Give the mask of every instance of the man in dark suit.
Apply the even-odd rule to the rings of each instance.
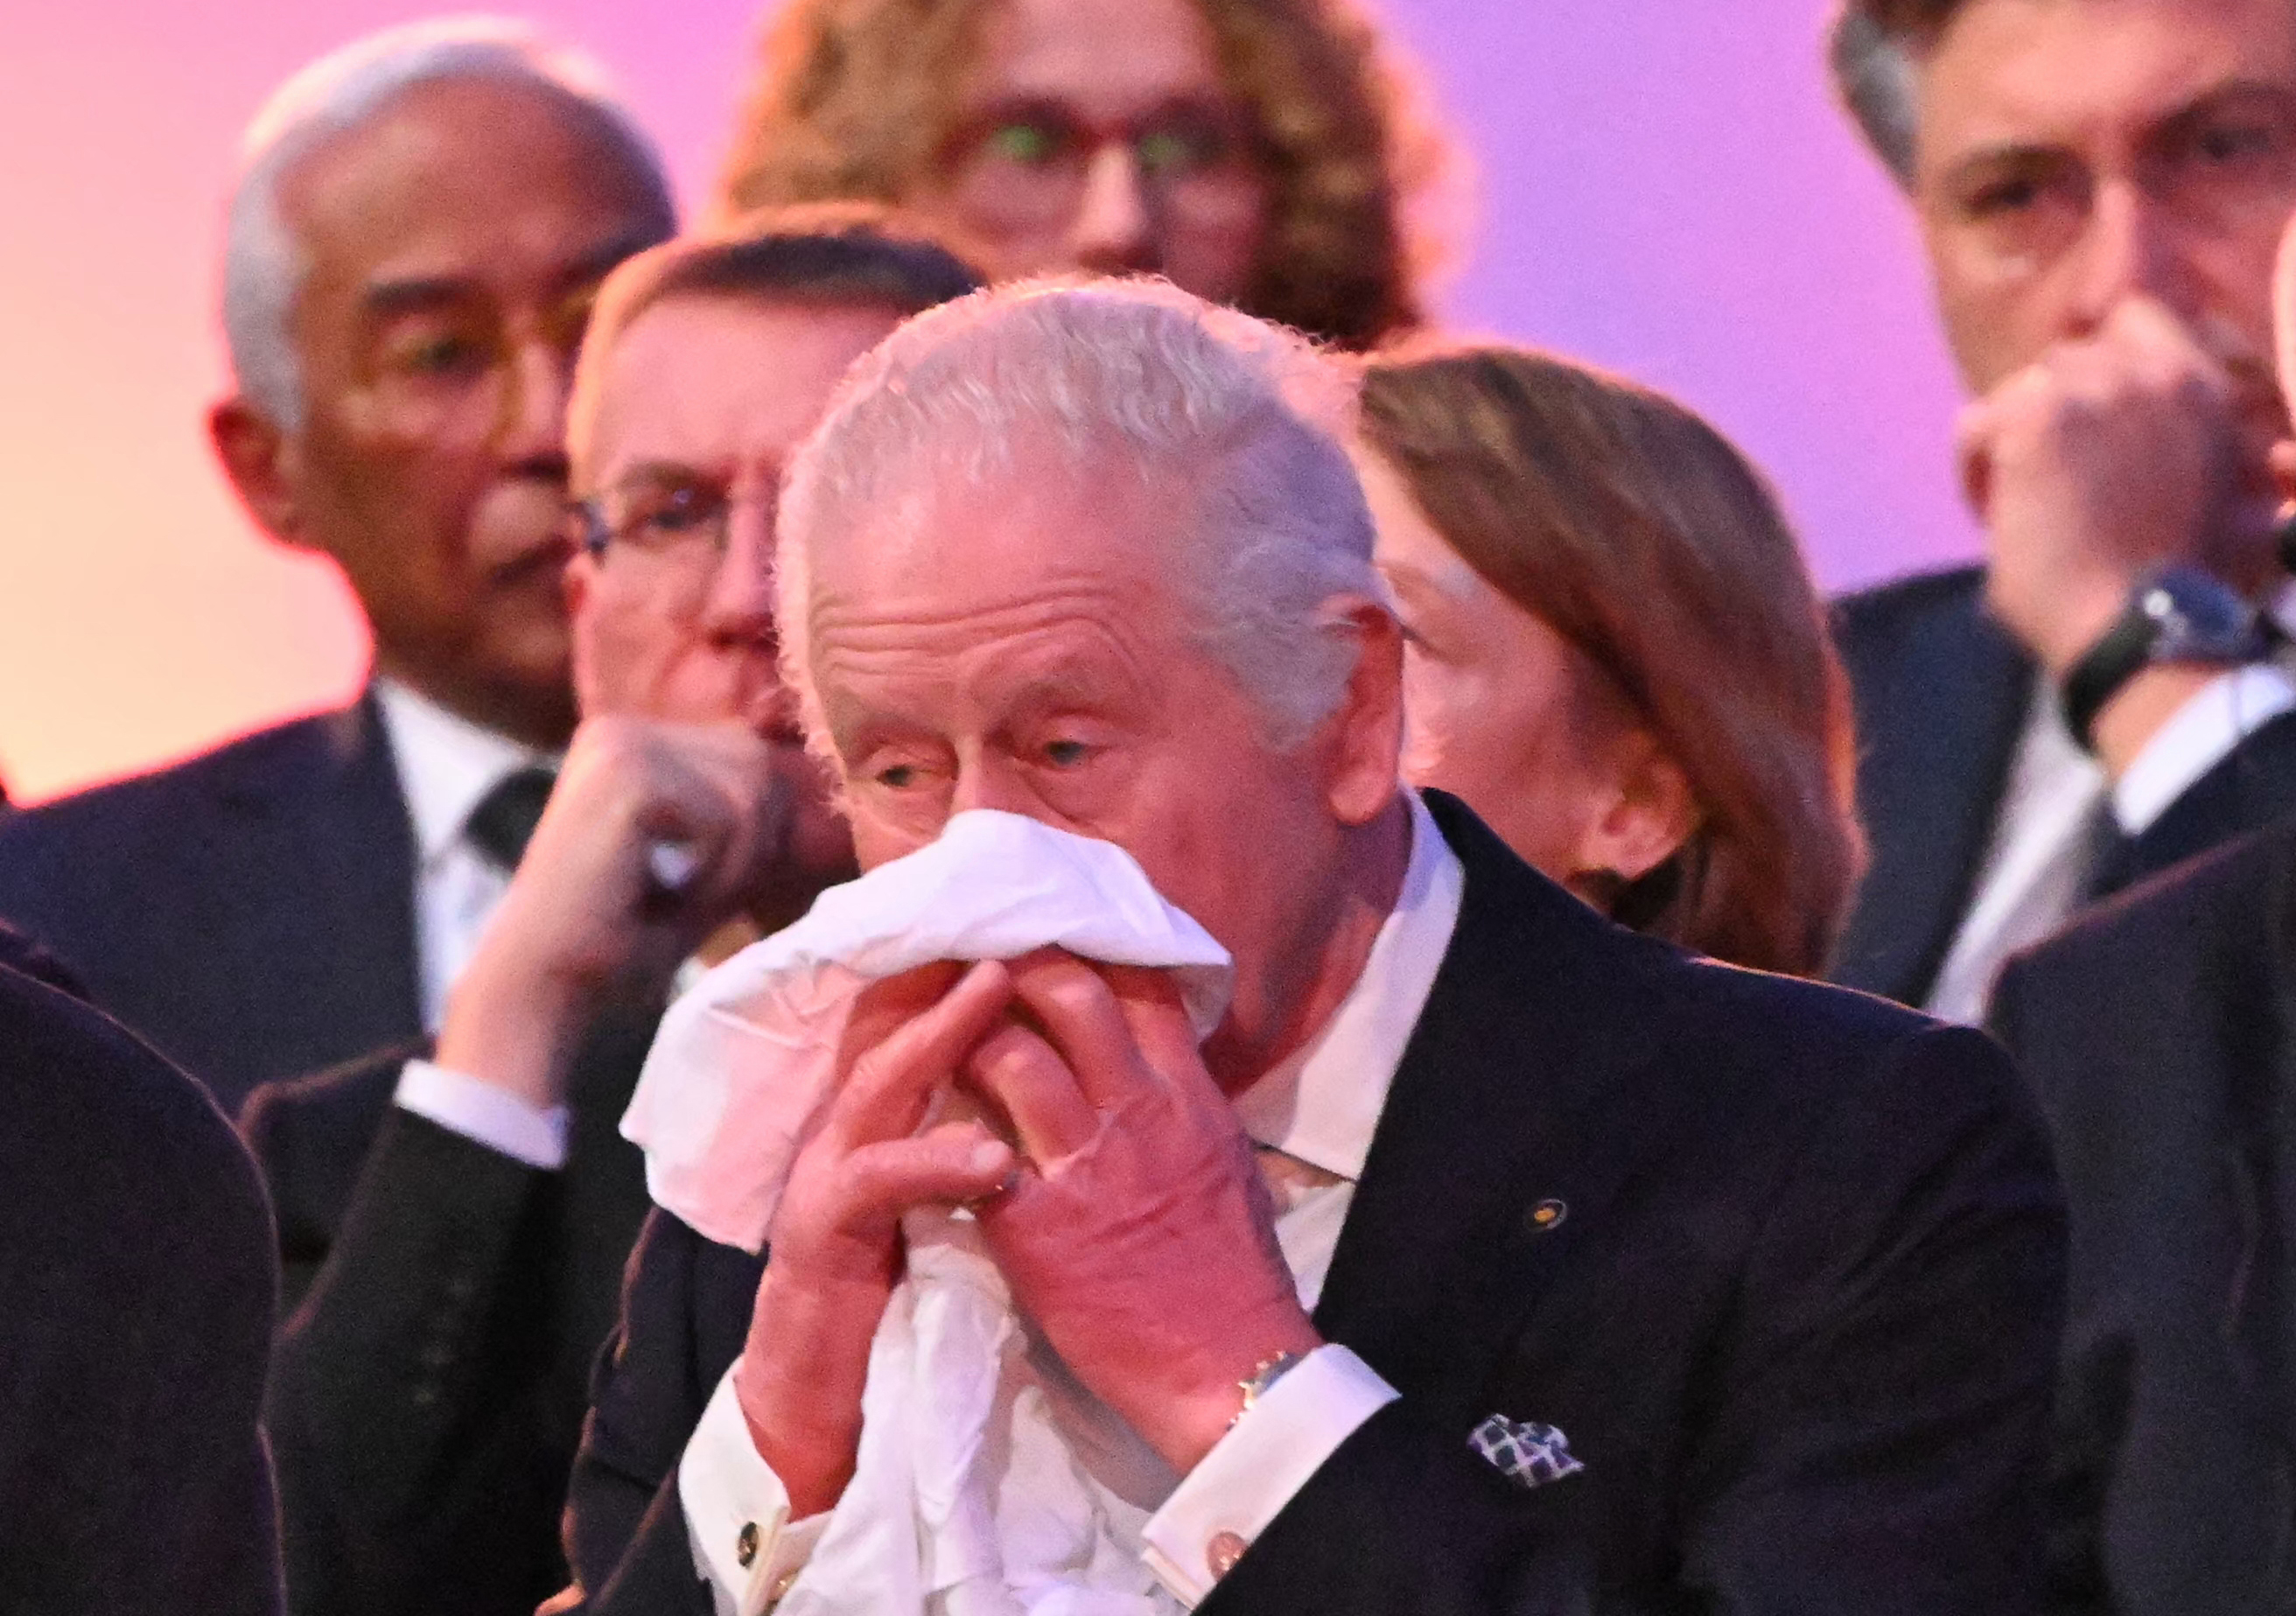
[[[2254,633],[2181,634],[2159,620],[2236,617],[2278,583],[2264,458],[2280,427],[2270,357],[2270,265],[2280,226],[2296,201],[2296,15],[2280,0],[2135,0],[2109,6],[2035,7],[2015,0],[1847,0],[1832,53],[1841,94],[1915,208],[1951,351],[1975,398],[1959,422],[1960,474],[1988,535],[1987,565],[1890,585],[1842,602],[1836,627],[1855,692],[1862,751],[1859,787],[1874,861],[1837,958],[1836,979],[1967,1021],[1980,1019],[2001,959],[2045,936],[2087,898],[2263,824],[2296,802],[2296,688]]]
[[[531,819],[573,721],[560,574],[567,556],[563,396],[590,295],[609,267],[672,229],[668,191],[649,148],[583,64],[515,28],[460,22],[419,25],[365,40],[299,74],[257,119],[230,209],[224,308],[237,387],[209,423],[219,458],[254,520],[273,537],[340,562],[375,631],[375,682],[352,707],[274,728],[179,766],[13,816],[0,830],[0,910],[65,956],[106,1006],[206,1083],[228,1109],[258,1082],[299,1074],[435,1028],[449,985],[508,879],[504,853]]]
[[[2097,908],[2004,970],[1992,1018],[2040,1095],[2056,1139],[2072,1234],[2068,1340],[2059,1416],[2055,1583],[2068,1610],[2116,1610],[2133,1616],[2279,1611],[2296,1602],[2296,1566],[2286,1552],[2296,1492],[2296,818],[2289,818]],[[2283,366],[2296,355],[2296,244],[2289,246],[2276,280]],[[2296,498],[2296,447],[2284,446],[2273,457],[2285,492]]]
[[[98,1616],[143,1608],[256,1616],[280,1609],[279,1565],[270,1466],[257,1425],[276,1280],[263,1194],[248,1156],[207,1096],[123,1029],[81,1001],[54,964],[0,927],[0,1612],[34,1616]]]
[[[2054,1577],[2063,1608],[2147,1616],[2207,1611],[2229,1616],[2285,1610],[2296,1597],[2296,1565],[2285,1552],[2296,1497],[2296,821],[2284,822],[2097,908],[2049,943],[2010,962],[1995,1001],[1994,1022],[2040,1095],[2054,1132],[2073,1233],[2066,1368],[2060,1404]]]
[[[791,919],[850,867],[850,840],[826,807],[818,770],[794,743],[776,672],[767,496],[848,365],[908,314],[972,289],[970,272],[934,247],[890,233],[872,209],[775,215],[736,239],[681,241],[643,254],[608,277],[579,373],[570,439],[576,486],[592,495],[592,544],[569,567],[577,688],[586,718],[512,889],[454,997],[435,1053],[401,1048],[313,1079],[265,1086],[250,1100],[244,1126],[273,1188],[292,1312],[280,1340],[269,1415],[281,1472],[291,1608],[303,1616],[521,1616],[565,1581],[556,1530],[595,1353],[614,1322],[620,1269],[648,1205],[639,1155],[615,1132],[675,972],[698,949],[709,957]],[[670,846],[692,866],[673,895],[652,863]]]
[[[778,554],[789,659],[816,745],[834,760],[865,868],[931,842],[952,813],[994,807],[1117,843],[1234,956],[1232,1007],[1201,1048],[1168,984],[1051,952],[883,984],[855,1010],[846,1076],[800,1145],[761,1261],[658,1211],[634,1259],[620,1331],[602,1360],[567,1523],[578,1583],[556,1609],[755,1612],[808,1589],[820,1608],[933,1612],[1030,1601],[1267,1611],[2026,1611],[2038,1592],[2039,1470],[2062,1260],[2054,1181],[2026,1099],[1991,1045],[1866,997],[1710,965],[1613,928],[1517,860],[1458,803],[1398,790],[1401,635],[1371,571],[1371,520],[1337,438],[1313,422],[1332,380],[1293,340],[1163,287],[1019,289],[920,316],[864,364],[787,480]],[[871,1454],[928,1433],[861,1419],[880,1373],[910,1210],[968,1206],[1023,1325],[990,1404],[1042,1408],[1062,1453],[985,1464],[955,1497],[847,1489]],[[1075,1544],[1037,1479],[1074,1474],[1095,1505]],[[992,1522],[962,1554],[906,1556],[935,1522]],[[917,1128],[952,1083],[988,1119]]]

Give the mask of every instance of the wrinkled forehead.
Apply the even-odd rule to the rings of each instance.
[[[951,621],[1055,595],[1097,592],[1144,603],[1166,591],[1193,519],[1188,500],[1169,481],[1117,457],[1081,464],[1048,455],[1021,453],[1001,466],[910,477],[848,512],[810,546],[804,562],[807,619],[817,634],[885,620]]]

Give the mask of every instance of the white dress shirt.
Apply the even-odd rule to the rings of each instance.
[[[1982,1022],[2001,968],[2010,956],[2045,939],[2063,925],[2080,900],[2095,844],[2090,833],[2107,796],[2103,770],[2074,741],[2064,723],[2056,686],[2045,677],[2038,683],[1971,901],[1925,1006],[1941,1019],[1972,1024]],[[2225,672],[2197,693],[2153,735],[2111,792],[2111,813],[2124,835],[2139,836],[2258,726],[2296,706],[2296,681],[2277,663],[2258,663]]]
[[[1453,936],[1464,889],[1464,872],[1422,803],[1412,796],[1412,853],[1398,904],[1380,931],[1357,982],[1316,1038],[1235,1101],[1240,1120],[1254,1141],[1329,1175],[1327,1182],[1282,1192],[1276,1234],[1305,1306],[1312,1309],[1319,1295],[1389,1087]],[[1129,1538],[1168,1603],[1191,1608],[1208,1594],[1236,1544],[1249,1545],[1349,1434],[1397,1394],[1347,1348],[1327,1344],[1277,1381],[1187,1477],[1157,1481],[1144,1509],[1139,1465],[1102,1493],[1109,1519]],[[832,1516],[790,1522],[788,1493],[753,1446],[727,1372],[703,1415],[680,1463],[679,1489],[698,1575],[709,1585],[719,1616],[759,1616],[789,1590]],[[1052,1401],[1062,1433],[1081,1466],[1101,1481],[1115,1416],[1071,1380]],[[955,1604],[936,1595],[927,1609],[939,1616]]]
[[[450,989],[475,951],[480,937],[508,888],[510,876],[472,846],[464,833],[471,813],[502,780],[523,767],[554,764],[555,759],[469,722],[396,680],[376,679],[376,698],[414,833],[416,861],[414,904],[418,973],[424,1027],[438,1031]],[[397,1103],[490,1147],[537,1166],[556,1167],[564,1158],[565,1118],[562,1108],[545,1113],[471,1078],[419,1061],[406,1067],[396,1094]]]

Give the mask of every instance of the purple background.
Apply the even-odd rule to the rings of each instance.
[[[223,376],[212,309],[217,211],[239,126],[275,83],[304,61],[366,29],[439,9],[398,0],[0,0],[0,149],[11,153],[0,219],[0,766],[20,800],[120,773],[347,695],[365,673],[366,638],[331,566],[277,552],[251,535],[207,460],[200,416]],[[1674,391],[1714,417],[1768,469],[1784,491],[1822,580],[1836,588],[1971,553],[1974,542],[1949,488],[1948,423],[1957,394],[1933,328],[1910,220],[1828,100],[1819,62],[1826,0],[1388,0],[1382,10],[1420,62],[1437,102],[1473,155],[1479,206],[1441,306],[1457,324],[1593,358]],[[752,0],[551,0],[521,9],[604,58],[668,152],[689,201],[715,172],[756,27]]]

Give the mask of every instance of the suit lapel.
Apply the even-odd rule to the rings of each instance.
[[[1427,800],[1467,874],[1459,924],[1381,1116],[1316,1318],[1324,1333],[1349,1346],[1398,1388],[1472,1423],[1491,1410],[1474,1407],[1516,1317],[1529,1310],[1573,1249],[1602,1230],[1605,1211],[1667,1120],[1652,1113],[1647,1088],[1623,1080],[1653,1049],[1647,1018],[1603,1014],[1605,1005],[1642,1003],[1638,980],[1672,951],[1620,932],[1524,865],[1456,802],[1431,792]]]
[[[292,1006],[293,1026],[279,1030],[286,1047],[370,1049],[418,1037],[422,1033],[414,908],[414,855],[412,829],[378,708],[371,696],[312,724],[308,744],[278,767],[237,772],[217,782],[218,808],[237,832],[219,839],[214,853],[229,864],[226,889],[275,896],[248,908],[244,937],[251,957],[231,967],[281,986],[266,998]]]
[[[1873,858],[1840,947],[1834,980],[1907,1003],[1921,1003],[1932,985],[1972,892],[2032,698],[2035,669],[2007,634],[1981,613],[1981,573],[1971,571],[1960,594],[1927,611],[1859,668],[1858,647],[1846,636],[1842,647],[1853,662],[1860,745],[1859,805],[1870,832]]]

